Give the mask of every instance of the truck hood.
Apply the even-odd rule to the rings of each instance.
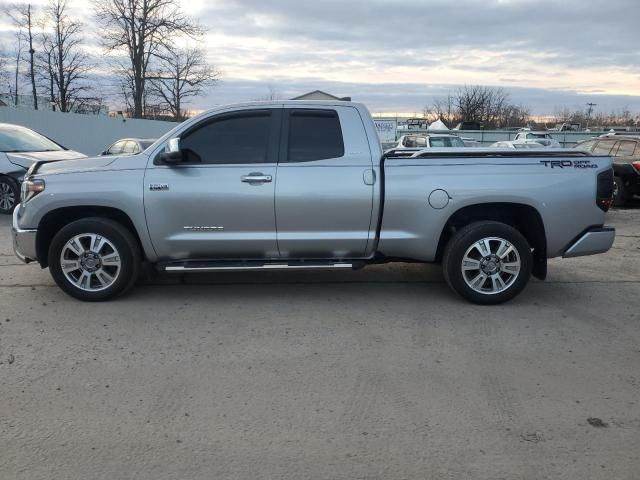
[[[100,156],[96,157],[87,157],[52,161],[40,160],[45,163],[40,163],[36,168],[36,174],[63,173],[69,173],[103,168],[114,162],[119,157],[115,156]]]
[[[9,161],[14,164],[22,167],[28,169],[31,165],[37,161],[47,162],[73,159],[86,158],[86,155],[72,150],[60,150],[58,151],[36,152],[22,152],[18,153],[8,152],[6,154]]]

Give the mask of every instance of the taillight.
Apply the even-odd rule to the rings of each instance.
[[[636,162],[632,162],[632,166],[640,175],[640,161],[634,161]]]
[[[596,205],[602,210],[606,212],[610,207],[612,203],[614,190],[613,169],[609,169],[609,170],[599,173],[597,177]]]

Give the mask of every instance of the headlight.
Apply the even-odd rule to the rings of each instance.
[[[21,201],[23,204],[29,201],[35,196],[45,190],[45,184],[44,180],[40,179],[29,179],[23,181],[21,189]]]

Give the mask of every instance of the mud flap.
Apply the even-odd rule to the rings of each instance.
[[[533,252],[533,262],[532,275],[536,278],[541,280],[545,280],[547,275],[547,262],[546,249],[540,249],[536,248]]]

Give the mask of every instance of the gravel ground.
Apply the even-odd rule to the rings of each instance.
[[[521,296],[507,305],[482,308],[465,303],[449,292],[437,267],[400,264],[368,268],[358,272],[338,272],[193,275],[155,278],[119,301],[85,305],[64,295],[40,267],[20,265],[11,252],[9,217],[0,217],[0,479],[360,479],[639,479],[640,463],[640,208],[611,211],[609,221],[619,229],[615,247],[606,255],[551,262],[548,282],[533,281]]]

